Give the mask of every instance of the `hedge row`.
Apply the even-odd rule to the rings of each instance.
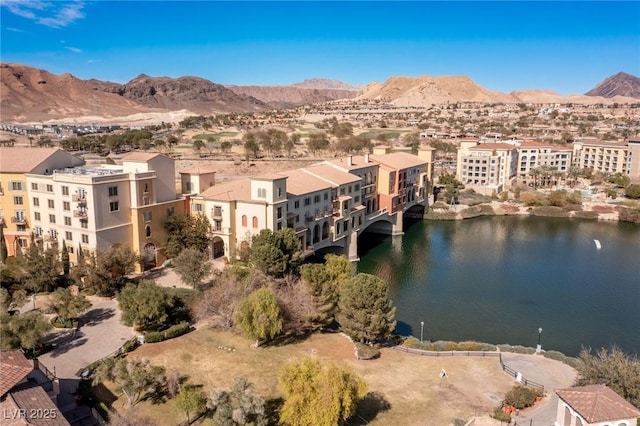
[[[153,343],[162,341],[177,337],[187,333],[191,330],[191,325],[187,322],[182,322],[171,327],[166,330],[157,332],[153,331],[145,333],[145,343]]]

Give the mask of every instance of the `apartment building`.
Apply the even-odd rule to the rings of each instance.
[[[566,174],[571,166],[572,156],[572,148],[568,147],[560,147],[533,141],[525,141],[520,143],[517,148],[518,154],[518,169],[517,174],[519,182],[529,183],[532,179],[530,171],[544,167],[557,173]]]
[[[212,251],[214,257],[227,256],[231,258],[242,256],[250,246],[252,237],[264,229],[278,230],[286,227],[294,229],[307,255],[332,247],[341,247],[352,260],[357,259],[357,237],[360,231],[377,221],[385,220],[391,233],[402,233],[402,215],[411,207],[424,204],[428,181],[426,161],[406,152],[350,157],[319,163],[295,170],[285,171],[238,180],[211,187],[191,198],[192,212],[207,215],[213,226]],[[195,180],[191,174],[182,174],[182,186]],[[378,179],[381,173],[385,176],[382,180]],[[429,149],[424,155],[432,154]]]
[[[121,165],[86,166],[83,161],[60,149],[38,148],[8,148],[0,150],[2,185],[13,189],[2,197],[2,218],[8,212],[12,214],[10,224],[6,221],[5,237],[10,255],[15,255],[16,247],[26,247],[31,237],[48,245],[61,245],[63,240],[68,249],[72,263],[77,262],[78,250],[90,251],[103,250],[120,245],[127,246],[143,256],[146,269],[152,267],[166,259],[162,250],[167,237],[163,225],[169,214],[185,212],[185,199],[177,197],[174,160],[158,154],[133,153],[124,158]]]
[[[490,195],[494,192],[498,193],[511,188],[515,181],[517,173],[518,156],[516,147],[512,145],[503,143],[484,143],[480,144],[474,141],[462,141],[457,154],[457,169],[456,178],[462,182],[465,186],[485,195]]]
[[[594,171],[613,174],[618,173],[628,176],[633,180],[640,180],[640,139],[631,139],[621,142],[602,141],[594,139],[584,139],[573,142],[573,165],[581,169],[586,168],[592,168]]]
[[[26,177],[27,173],[46,176],[52,176],[54,169],[84,165],[84,161],[58,148],[26,148],[12,147],[10,148],[0,148],[0,220],[9,256],[14,256],[18,248],[26,248],[30,242],[30,237],[34,227],[31,213],[32,205],[29,193],[30,189]],[[42,199],[43,207],[47,206],[47,199]]]

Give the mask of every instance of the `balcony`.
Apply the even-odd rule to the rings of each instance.
[[[222,209],[216,208],[212,209],[211,218],[215,220],[215,219],[220,220],[222,219]]]
[[[74,217],[81,218],[87,218],[87,212],[84,210],[74,210],[73,215]]]
[[[44,241],[46,241],[53,242],[58,240],[58,236],[56,235],[54,235],[48,234],[44,236]]]
[[[73,194],[72,197],[72,201],[75,202],[86,204],[86,195],[82,194]]]
[[[11,223],[19,225],[26,225],[27,223],[27,219],[24,217],[12,217],[11,219]]]

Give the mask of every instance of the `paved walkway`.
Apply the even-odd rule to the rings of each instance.
[[[533,355],[509,353],[503,352],[502,357],[504,364],[523,374],[523,377],[538,383],[544,385],[546,394],[543,400],[535,406],[521,411],[518,417],[514,417],[516,424],[532,426],[553,425],[556,418],[557,402],[558,398],[554,391],[557,389],[567,388],[572,386],[575,380],[577,373],[575,369],[561,362],[549,359],[541,355]]]
[[[45,337],[46,342],[55,344],[55,349],[39,357],[40,361],[48,368],[55,371],[57,377],[65,379],[77,378],[77,372],[89,364],[110,354],[119,348],[126,341],[136,335],[131,328],[122,324],[120,320],[120,312],[116,299],[89,296],[92,307],[80,317],[81,326],[77,331],[66,329],[60,330],[56,329]]]

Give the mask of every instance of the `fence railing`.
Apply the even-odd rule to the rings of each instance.
[[[392,349],[403,352],[422,356],[437,357],[454,357],[458,356],[475,357],[492,357],[499,358],[499,360],[502,370],[526,386],[529,386],[540,389],[544,392],[544,385],[525,378],[521,373],[506,365],[502,359],[502,353],[497,351],[430,351],[404,347],[402,346],[391,346]]]

